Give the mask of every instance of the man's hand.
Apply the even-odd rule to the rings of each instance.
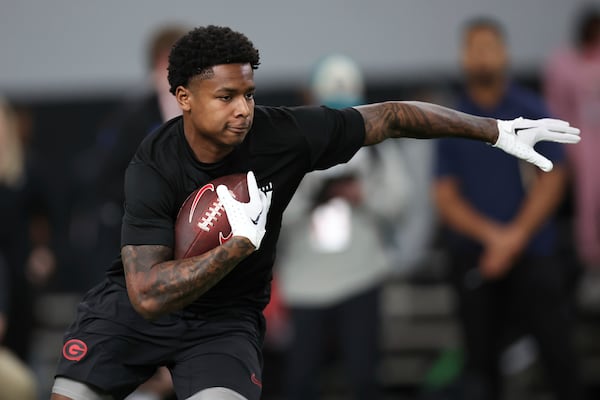
[[[550,141],[562,143],[578,143],[580,140],[580,130],[574,127],[570,127],[568,122],[555,119],[547,119],[533,120],[519,118],[509,121],[498,120],[498,139],[493,146],[501,149],[506,152],[519,158],[534,164],[544,171],[547,172],[552,170],[553,166],[552,162],[535,151],[533,147],[538,141]]]
[[[27,277],[32,284],[37,287],[41,287],[45,285],[56,269],[56,259],[54,254],[47,246],[39,245],[34,247],[30,253],[26,264],[27,272],[26,270]]]
[[[500,226],[489,231],[484,240],[484,251],[480,259],[480,270],[483,277],[487,279],[497,279],[502,277],[508,272],[522,252],[527,244],[529,239],[525,231],[514,225]]]
[[[266,232],[265,228],[268,213],[271,201],[272,192],[265,193],[258,189],[257,183],[254,174],[250,171],[247,176],[248,188],[250,201],[247,203],[240,202],[234,199],[225,185],[219,185],[217,188],[217,194],[224,207],[234,236],[239,236],[246,237],[258,251],[262,240]]]

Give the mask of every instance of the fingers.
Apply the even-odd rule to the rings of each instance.
[[[571,126],[570,127],[568,123],[563,124],[565,125],[554,124],[550,125],[544,125],[543,127],[548,130],[554,132],[578,136],[582,132],[578,128]]]
[[[577,143],[582,139],[579,135],[580,132],[578,128],[570,127],[562,128],[562,130],[550,129],[548,127],[538,126],[525,129],[519,130],[517,136],[522,140],[532,145],[540,141],[548,141],[571,144]]]
[[[568,122],[556,119],[549,118],[537,120],[531,120],[519,118],[512,121],[508,121],[498,120],[498,140],[493,146],[501,149],[508,153],[532,163],[545,172],[551,171],[554,168],[552,162],[535,151],[532,147],[539,141],[549,141],[561,143],[577,143],[581,140],[580,135],[580,130],[574,127],[569,126]]]
[[[538,153],[534,150],[532,149],[530,154],[526,159],[526,161],[528,161],[539,167],[542,171],[547,172],[551,171],[553,168],[553,164],[550,160]]]
[[[569,122],[563,120],[551,118],[545,118],[541,119],[532,121],[537,125],[541,125],[549,128],[554,127],[557,129],[565,128],[570,126]]]
[[[247,174],[247,185],[249,196],[249,203],[244,203],[255,208],[268,209],[271,202],[272,192],[270,191],[266,193],[259,189],[254,173],[250,170]],[[217,194],[221,200],[230,200],[238,202],[231,194],[228,188],[224,185],[219,185],[217,188]]]
[[[569,144],[578,143],[581,139],[578,132],[577,134],[556,132],[553,131],[543,130],[536,137],[537,141],[550,141],[560,143],[565,143]]]
[[[261,229],[263,229],[266,227],[267,217],[271,202],[271,198],[272,192],[269,192],[265,193],[261,191],[260,192],[260,199],[262,207],[260,215],[258,224]]]
[[[518,118],[514,120],[513,129],[524,129],[542,126],[548,128],[563,129],[570,126],[568,122],[562,120],[550,118],[539,119],[535,120],[529,119]]]
[[[227,215],[234,236],[242,236],[248,238],[252,243],[256,249],[259,249],[263,236],[264,238],[268,211],[270,206],[272,192],[265,193],[259,189],[254,174],[250,171],[247,175],[247,183],[250,200],[248,203],[243,203],[236,200],[225,185],[219,185],[216,190],[218,198],[222,203]]]
[[[575,127],[571,127],[569,123],[565,121],[557,119],[548,118],[536,120],[532,120],[519,118],[515,120],[512,127],[514,130],[529,129],[535,129],[535,128],[547,130],[555,132],[568,134],[573,135],[580,135],[580,130]]]
[[[265,197],[265,199],[263,202],[264,208],[268,210],[270,207],[272,196],[272,191],[268,191],[270,192],[263,193]]]
[[[217,194],[219,198],[223,203],[228,202],[232,200],[234,200],[228,188],[224,185],[219,185],[216,190]]]
[[[549,131],[566,134],[571,135],[579,136],[580,134],[580,129],[579,129],[575,127],[568,126],[566,127],[561,127],[563,128],[555,127],[546,127]]]
[[[254,174],[252,170],[247,173],[247,181],[248,189],[251,200],[253,195],[256,196],[258,193],[258,187],[256,179]]]
[[[259,188],[254,174],[251,170],[247,174],[247,181],[249,197],[249,205],[253,205],[254,207],[258,207],[262,202],[263,204],[261,195],[264,194]]]

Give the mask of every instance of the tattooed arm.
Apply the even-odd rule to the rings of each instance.
[[[363,117],[366,131],[365,145],[373,145],[389,138],[409,137],[414,138],[434,138],[446,136],[453,136],[474,139],[491,143],[496,143],[498,136],[497,123],[495,119],[477,117],[432,104],[419,102],[387,102],[356,107]]]
[[[231,240],[202,255],[190,258],[178,260],[172,260],[173,252],[171,248],[164,246],[145,245],[139,246],[124,246],[121,250],[129,298],[134,308],[146,319],[154,319],[164,314],[181,309],[191,303],[221,280],[225,276],[240,262],[255,251],[255,247],[246,237],[234,236]]]

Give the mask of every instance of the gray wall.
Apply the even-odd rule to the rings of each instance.
[[[219,1],[115,0],[88,1],[62,0],[0,0],[0,91],[13,95],[26,94],[45,95],[97,93],[140,83],[145,71],[144,48],[148,35],[158,26],[166,22],[182,22],[192,26],[212,23],[230,26],[246,33],[261,50],[263,63],[257,76],[258,83],[265,85],[289,84],[305,78],[309,67],[318,57],[333,51],[343,52],[357,59],[371,78],[396,78],[418,73],[455,72],[458,30],[464,19],[480,14],[494,15],[508,27],[516,69],[536,69],[552,49],[568,40],[573,14],[585,0],[332,0],[308,0],[291,2],[282,0],[223,0]]]

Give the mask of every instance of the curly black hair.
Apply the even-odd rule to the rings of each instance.
[[[209,72],[210,68],[217,65],[239,63],[249,63],[253,69],[257,69],[259,64],[259,53],[250,40],[243,34],[226,27],[210,25],[208,26],[195,28],[177,41],[171,50],[169,57],[168,76],[170,87],[170,92],[174,94],[178,86],[186,86],[193,77]]]

